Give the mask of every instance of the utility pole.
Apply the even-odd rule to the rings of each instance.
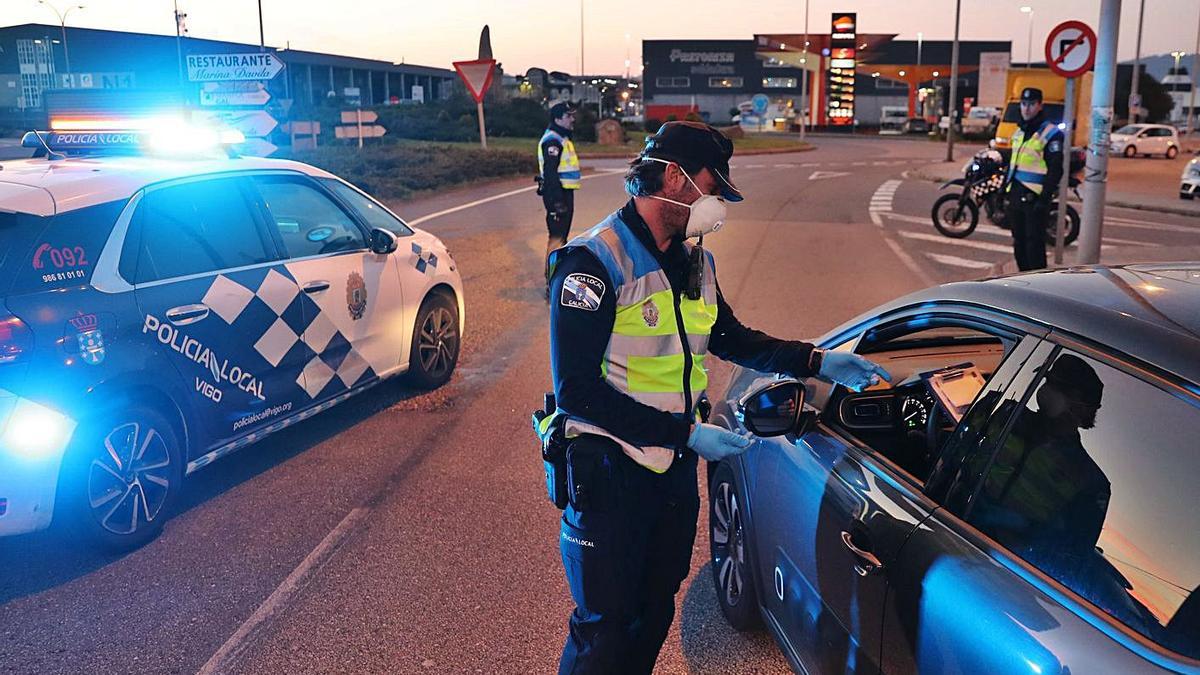
[[[581,78],[586,74],[584,48],[584,0],[580,0],[580,74]]]
[[[810,101],[808,89],[809,21],[809,0],[805,0],[805,9],[804,36],[802,46],[802,66],[803,64],[801,85],[802,95],[802,112],[800,134],[800,140],[804,141],[809,118]]]
[[[260,33],[260,53],[265,52],[265,44],[263,23],[262,0],[258,0],[258,14]],[[360,137],[360,144],[361,142],[361,135]]]
[[[182,85],[184,80],[184,71],[182,55],[181,37],[182,27],[182,21],[178,6],[178,0],[174,0],[174,14],[176,30],[178,76],[179,84]]]
[[[1032,55],[1033,33],[1033,8],[1030,6],[1022,6],[1018,9],[1023,13],[1025,13],[1029,15],[1028,27],[1027,60],[1026,69],[1032,69]]]
[[[1200,19],[1198,19],[1196,43],[1192,56],[1189,77],[1191,88],[1186,134],[1190,137],[1194,129],[1194,123],[1196,100],[1198,57],[1198,53],[1200,53]]]
[[[961,9],[961,0],[956,0],[954,37],[952,51],[949,96],[949,101],[946,162],[954,162],[954,116],[957,106],[957,89],[959,73],[959,44]]]
[[[1129,117],[1131,123],[1137,123],[1139,115],[1132,102],[1137,102],[1137,108],[1141,108],[1139,91],[1141,45],[1145,0],[1141,0],[1140,5],[1136,41],[1135,60],[1132,73],[1130,94]]]
[[[1090,111],[1091,136],[1087,153],[1083,193],[1081,230],[1078,242],[1077,264],[1095,264],[1099,262],[1108,173],[1108,156],[1112,123],[1117,65],[1117,46],[1119,31],[1121,0],[1102,0]],[[1061,201],[1065,208],[1066,199],[1063,194]]]

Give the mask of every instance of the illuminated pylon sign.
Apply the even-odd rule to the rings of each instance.
[[[830,47],[828,57],[827,80],[827,114],[831,125],[851,125],[854,120],[854,90],[857,40],[856,31],[857,13],[834,13],[832,17]]]

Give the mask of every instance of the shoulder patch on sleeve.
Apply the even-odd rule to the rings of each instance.
[[[1063,148],[1062,141],[1056,138],[1049,143],[1047,147],[1047,151],[1053,153],[1061,152]]]
[[[598,311],[606,289],[604,282],[592,275],[580,273],[574,273],[569,275],[564,279],[560,301],[563,306],[590,311]]]
[[[557,156],[560,154],[560,150],[559,146],[555,145],[548,145],[546,148],[547,155],[553,156]]]

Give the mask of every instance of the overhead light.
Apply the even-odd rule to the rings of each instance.
[[[1021,6],[1019,9],[1020,12],[1025,13],[1032,13],[1033,9],[1032,7],[1028,6]]]
[[[906,71],[902,70],[900,70],[898,74],[899,74],[899,76],[903,77],[906,75]]]
[[[939,71],[933,71],[932,74],[933,77],[939,77]]]

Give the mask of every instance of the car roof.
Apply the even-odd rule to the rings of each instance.
[[[0,162],[0,211],[20,211],[44,216],[117,200],[127,199],[145,186],[166,180],[241,171],[268,170],[292,171],[314,176],[332,176],[323,170],[296,161],[250,157],[186,159],[171,159],[131,155],[103,155],[99,156],[75,156],[53,160],[42,158]]]
[[[947,284],[920,291],[890,303],[885,311],[922,303],[961,303],[989,308],[1100,344],[1200,385],[1200,262],[1077,267]]]

